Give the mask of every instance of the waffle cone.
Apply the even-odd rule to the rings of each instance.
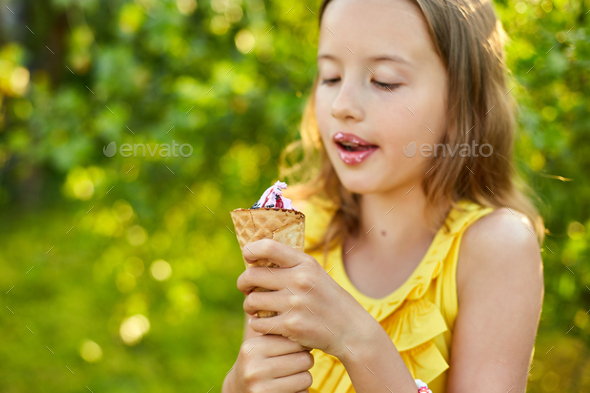
[[[266,238],[275,240],[294,248],[304,251],[305,219],[305,215],[299,211],[288,209],[266,208],[261,208],[257,209],[237,209],[230,212],[234,225],[238,241],[241,249],[249,243]],[[279,267],[268,259],[262,259],[250,264],[244,259],[246,268],[256,266]],[[276,316],[278,312],[261,310],[256,314],[262,318]],[[264,288],[256,288],[252,291],[272,291]]]

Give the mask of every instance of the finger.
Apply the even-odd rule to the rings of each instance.
[[[300,352],[307,349],[306,348],[295,342],[285,337],[278,335],[263,335],[255,338],[252,343],[254,348],[260,348],[261,353],[264,353],[265,357],[273,357]]]
[[[262,267],[249,267],[238,277],[237,284],[238,289],[247,296],[256,288],[263,288],[271,290],[278,290],[285,287],[283,283],[284,280],[283,275],[280,275],[280,269],[276,268]]]
[[[293,392],[304,391],[310,387],[313,383],[313,379],[309,371],[304,371],[296,374],[278,378],[272,380],[272,385],[277,387],[274,389],[269,389],[270,391],[277,392],[283,392],[288,393]]]
[[[286,331],[285,324],[285,319],[288,318],[288,313],[281,313],[277,315],[272,317],[259,317],[256,315],[252,316],[251,319],[250,325],[253,330],[264,335],[280,335],[286,337],[288,336],[289,332]]]
[[[288,308],[288,291],[286,290],[271,291],[255,291],[246,296],[243,306],[245,312],[250,315],[255,315],[259,310],[269,311],[273,311],[281,313],[286,312]]]
[[[285,267],[287,268],[296,266],[305,261],[305,253],[297,249],[291,247],[272,239],[263,239],[246,244],[242,250],[243,256],[247,263],[251,263],[261,259],[267,259],[275,263],[281,267]]]
[[[314,364],[314,360],[313,355],[306,351],[302,351],[300,352],[292,353],[288,354],[265,359],[263,362],[264,366],[269,368],[272,374],[279,377],[293,375],[311,369]]]

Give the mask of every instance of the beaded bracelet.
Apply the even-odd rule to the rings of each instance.
[[[419,389],[418,388],[418,393],[432,393],[432,391],[428,388],[427,384],[422,381],[419,379],[415,379],[416,384]]]

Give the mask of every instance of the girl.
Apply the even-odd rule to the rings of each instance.
[[[326,0],[321,4],[317,79],[305,111],[302,130],[303,161],[283,171],[282,175],[312,174],[284,193],[306,216],[306,253],[267,239],[247,244],[242,253],[250,261],[268,257],[281,268],[254,267],[241,274],[236,285],[245,295],[246,323],[244,341],[236,362],[224,381],[223,392],[364,392],[417,392],[423,381],[434,392],[525,392],[543,298],[543,271],[539,247],[544,231],[542,220],[526,196],[511,163],[515,119],[504,59],[505,34],[488,0]],[[274,310],[279,315],[269,318],[256,318],[257,310]],[[288,146],[283,159],[299,145]],[[251,292],[257,286],[273,292]]]

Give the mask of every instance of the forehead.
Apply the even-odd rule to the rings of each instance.
[[[418,6],[410,0],[333,0],[328,4],[322,19],[319,44],[319,53],[335,51],[339,53],[343,50],[350,54],[347,48],[356,56],[365,57],[378,57],[382,55],[399,55],[406,58],[413,64],[426,60],[435,53],[425,20]]]

